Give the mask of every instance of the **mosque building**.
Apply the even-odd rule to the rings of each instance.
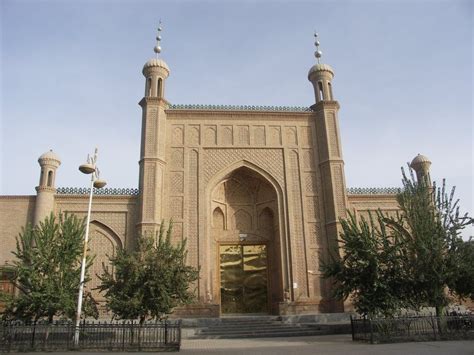
[[[196,284],[196,300],[194,304],[177,309],[176,315],[215,317],[227,314],[263,313],[284,315],[292,314],[339,312],[350,309],[350,305],[333,299],[331,282],[322,277],[319,265],[336,252],[338,235],[341,230],[339,219],[346,217],[346,210],[354,211],[358,217],[379,209],[389,214],[397,211],[396,189],[347,189],[339,125],[337,91],[331,66],[321,63],[320,45],[316,34],[316,64],[309,69],[308,80],[313,84],[315,101],[310,107],[202,105],[172,104],[166,100],[166,83],[171,71],[168,65],[160,56],[160,27],[155,50],[157,55],[143,66],[144,96],[139,103],[142,109],[141,147],[139,161],[139,183],[136,189],[97,189],[94,193],[90,229],[89,249],[95,258],[91,273],[94,277],[85,287],[92,289],[100,284],[96,274],[102,273],[102,265],[121,248],[131,249],[135,246],[137,236],[144,233],[155,233],[163,221],[173,220],[173,236],[176,240],[187,239],[188,263],[200,269],[200,277]],[[35,196],[0,196],[0,268],[12,263],[15,238],[27,223],[36,224],[51,213],[68,212],[84,218],[88,211],[89,190],[78,188],[57,188],[57,175],[61,160],[55,152],[49,151],[38,157],[40,177]],[[411,164],[419,176],[429,174],[430,161],[419,154]],[[4,281],[1,286],[7,291],[12,286]],[[104,301],[103,296],[94,291],[96,299]]]

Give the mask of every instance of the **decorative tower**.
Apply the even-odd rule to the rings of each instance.
[[[423,181],[428,185],[426,186],[431,186],[432,184],[430,175],[430,171],[431,162],[426,156],[419,154],[412,160],[411,164],[410,162],[410,167],[415,170],[417,176],[417,180],[419,183]]]
[[[51,150],[39,156],[38,162],[41,168],[39,186],[36,187],[37,194],[36,198],[34,218],[34,225],[37,225],[39,222],[44,220],[50,213],[54,211],[54,197],[56,192],[55,185],[56,171],[61,163],[60,158]]]
[[[142,108],[142,127],[141,142],[139,184],[140,195],[138,227],[138,232],[142,234],[150,232],[154,232],[158,230],[162,219],[162,205],[164,170],[166,164],[165,160],[166,122],[166,110],[169,104],[164,98],[165,81],[169,75],[170,70],[166,63],[158,57],[161,50],[160,44],[162,27],[160,22],[156,39],[157,43],[154,49],[156,56],[145,63],[142,71],[145,78],[145,96],[139,103]]]
[[[320,248],[326,248],[328,253],[332,254],[337,247],[337,240],[341,227],[338,219],[346,217],[347,198],[346,193],[344,167],[339,129],[338,117],[339,103],[333,98],[332,81],[334,74],[333,70],[329,65],[320,63],[322,53],[319,48],[318,34],[315,33],[315,44],[316,48],[315,55],[317,62],[310,70],[308,74],[309,81],[313,84],[316,103],[311,106],[315,122],[317,138],[317,146],[319,157],[315,157],[321,173],[321,181],[323,193],[324,209],[324,225],[326,240]],[[327,309],[323,306],[322,311],[342,311],[342,304],[330,301],[326,305]],[[331,282],[327,281],[321,292],[322,299],[331,300]]]

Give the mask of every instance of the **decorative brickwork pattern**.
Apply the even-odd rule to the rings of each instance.
[[[187,227],[187,232],[188,260],[189,264],[195,267],[199,267],[199,243],[198,228],[199,224],[198,207],[198,163],[199,165],[198,156],[198,152],[195,150],[189,150],[189,162],[187,180],[187,193],[186,197],[187,219],[188,222]]]
[[[238,144],[241,145],[248,145],[250,144],[249,127],[247,126],[238,126]]]
[[[291,233],[290,237],[291,241],[291,248],[293,257],[292,262],[297,284],[299,285],[297,292],[298,296],[304,298],[308,296],[306,289],[307,281],[305,261],[306,259],[305,246],[302,222],[302,210],[301,203],[302,197],[300,185],[299,159],[297,152],[292,151],[289,155],[289,169],[290,177],[291,205],[290,209],[291,219],[290,221]]]
[[[264,106],[242,105],[213,105],[191,104],[171,104],[169,107],[170,110],[211,110],[234,111],[264,111],[287,112],[310,112],[311,108],[307,107],[289,106]]]
[[[184,152],[183,148],[174,148],[172,149],[171,158],[171,167],[175,169],[183,168],[184,166]]]
[[[303,127],[299,127],[300,133],[300,140],[301,146],[306,147],[312,147],[313,145],[312,138],[312,134],[311,127],[307,126],[301,126]]]
[[[306,217],[308,221],[318,221],[319,219],[319,202],[317,196],[307,196],[306,199],[306,204],[305,209],[306,213]]]
[[[205,132],[204,143],[206,145],[212,145],[212,146],[216,145],[217,141],[216,136],[216,126],[208,126],[205,128]]]
[[[255,126],[253,127],[254,141],[254,145],[259,146],[264,146],[265,144],[265,126]]]
[[[183,197],[180,196],[176,196],[171,198],[171,217],[174,221],[179,220],[183,218]]]
[[[337,124],[334,113],[329,113],[327,121],[327,126],[329,142],[330,156],[333,157],[339,157],[341,156],[339,147],[339,143],[337,137]]]
[[[173,125],[172,128],[172,144],[175,145],[183,145],[184,139],[184,130],[182,125]]]
[[[202,163],[205,168],[203,172],[203,183],[205,184],[220,171],[226,167],[234,163],[242,160],[246,160],[258,166],[268,172],[273,178],[277,180],[280,186],[284,186],[284,180],[283,173],[284,169],[283,164],[283,154],[281,149],[264,149],[257,148],[241,149],[237,148],[233,149],[216,149],[208,148],[203,150],[203,159]]]
[[[117,246],[112,237],[108,235],[93,225],[91,229],[89,245],[91,256],[95,256],[90,271],[91,281],[85,285],[92,293],[96,301],[104,301],[105,299],[104,295],[99,293],[100,292],[94,289],[99,286],[101,282],[96,275],[101,275],[103,272],[103,265],[110,268],[111,266],[109,257],[115,257]]]
[[[154,197],[156,192],[155,188],[156,176],[156,167],[153,165],[149,165],[147,171],[147,175],[145,179],[145,190],[147,194],[143,196],[144,204],[144,211],[143,216],[148,220],[153,218],[155,213]]]
[[[346,214],[345,212],[346,210],[345,193],[343,179],[343,175],[342,168],[339,164],[333,167],[334,183],[335,199],[337,215],[338,219],[340,217],[344,218]]]
[[[173,222],[172,233],[172,241],[177,244],[183,240],[183,223],[181,222]]]
[[[145,145],[145,156],[155,156],[157,152],[157,146],[156,141],[157,137],[156,135],[157,131],[157,127],[158,111],[156,108],[150,108],[146,114],[146,122],[145,141],[147,142]]]
[[[305,189],[307,195],[313,195],[317,194],[318,187],[317,184],[317,177],[315,173],[311,172],[309,173],[305,173],[304,175]]]
[[[305,149],[302,151],[303,159],[303,166],[304,170],[314,170],[315,168],[314,158],[312,149]]]
[[[269,137],[269,144],[272,145],[280,145],[282,144],[281,135],[281,127],[279,126],[270,126],[269,129],[270,130]]]
[[[200,143],[200,126],[198,125],[190,125],[188,126],[187,135],[187,143],[191,146],[198,146]]]
[[[285,127],[286,140],[286,144],[290,145],[291,146],[297,145],[297,140],[296,127]]]
[[[386,194],[396,194],[400,193],[403,189],[396,187],[365,187],[361,188],[353,187],[349,187],[351,188],[347,188],[347,193],[350,194],[364,195],[365,194],[369,195]]]
[[[178,194],[183,193],[184,187],[184,179],[183,172],[181,171],[174,171],[170,173],[170,193],[173,194]]]
[[[92,222],[96,221],[112,229],[116,233],[117,233],[116,237],[120,239],[122,245],[124,245],[128,227],[127,220],[127,212],[112,211],[102,212],[96,212],[93,207],[91,214],[91,220]],[[87,215],[87,210],[83,209],[78,206],[70,205],[65,205],[62,209],[63,212],[73,213],[75,215],[79,218],[85,218]],[[88,206],[82,206],[86,208]],[[94,207],[97,208],[97,205]]]
[[[135,196],[139,194],[138,188],[102,188],[100,189],[94,188],[93,195],[130,195]],[[59,195],[88,195],[90,192],[90,188],[76,187],[58,187],[56,193]]]
[[[233,127],[231,126],[222,126],[221,129],[222,129],[221,138],[221,144],[226,145],[233,145]]]

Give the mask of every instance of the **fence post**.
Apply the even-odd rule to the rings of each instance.
[[[434,340],[437,340],[437,337],[436,330],[438,326],[438,319],[436,319],[436,325],[433,319],[433,317],[434,316],[430,315],[432,323],[433,334],[434,336]]]
[[[354,342],[355,338],[355,334],[354,327],[353,317],[354,316],[350,315],[351,327],[352,339]]]
[[[167,320],[165,318],[165,345],[167,344],[168,332],[167,324]]]
[[[372,344],[374,343],[373,334],[373,325],[372,320],[371,318],[367,319],[369,320],[370,336],[370,343]]]

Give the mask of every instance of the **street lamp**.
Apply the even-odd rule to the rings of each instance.
[[[96,147],[93,158],[88,154],[87,162],[79,166],[80,171],[85,174],[91,174],[91,181],[90,188],[88,209],[86,225],[86,230],[84,238],[83,259],[82,257],[79,291],[77,305],[76,322],[74,340],[75,347],[77,347],[79,343],[79,332],[80,320],[82,308],[85,272],[87,248],[89,235],[89,228],[91,212],[93,192],[94,188],[101,188],[106,185],[106,181],[101,179],[99,170],[96,164],[98,156],[98,150]]]

